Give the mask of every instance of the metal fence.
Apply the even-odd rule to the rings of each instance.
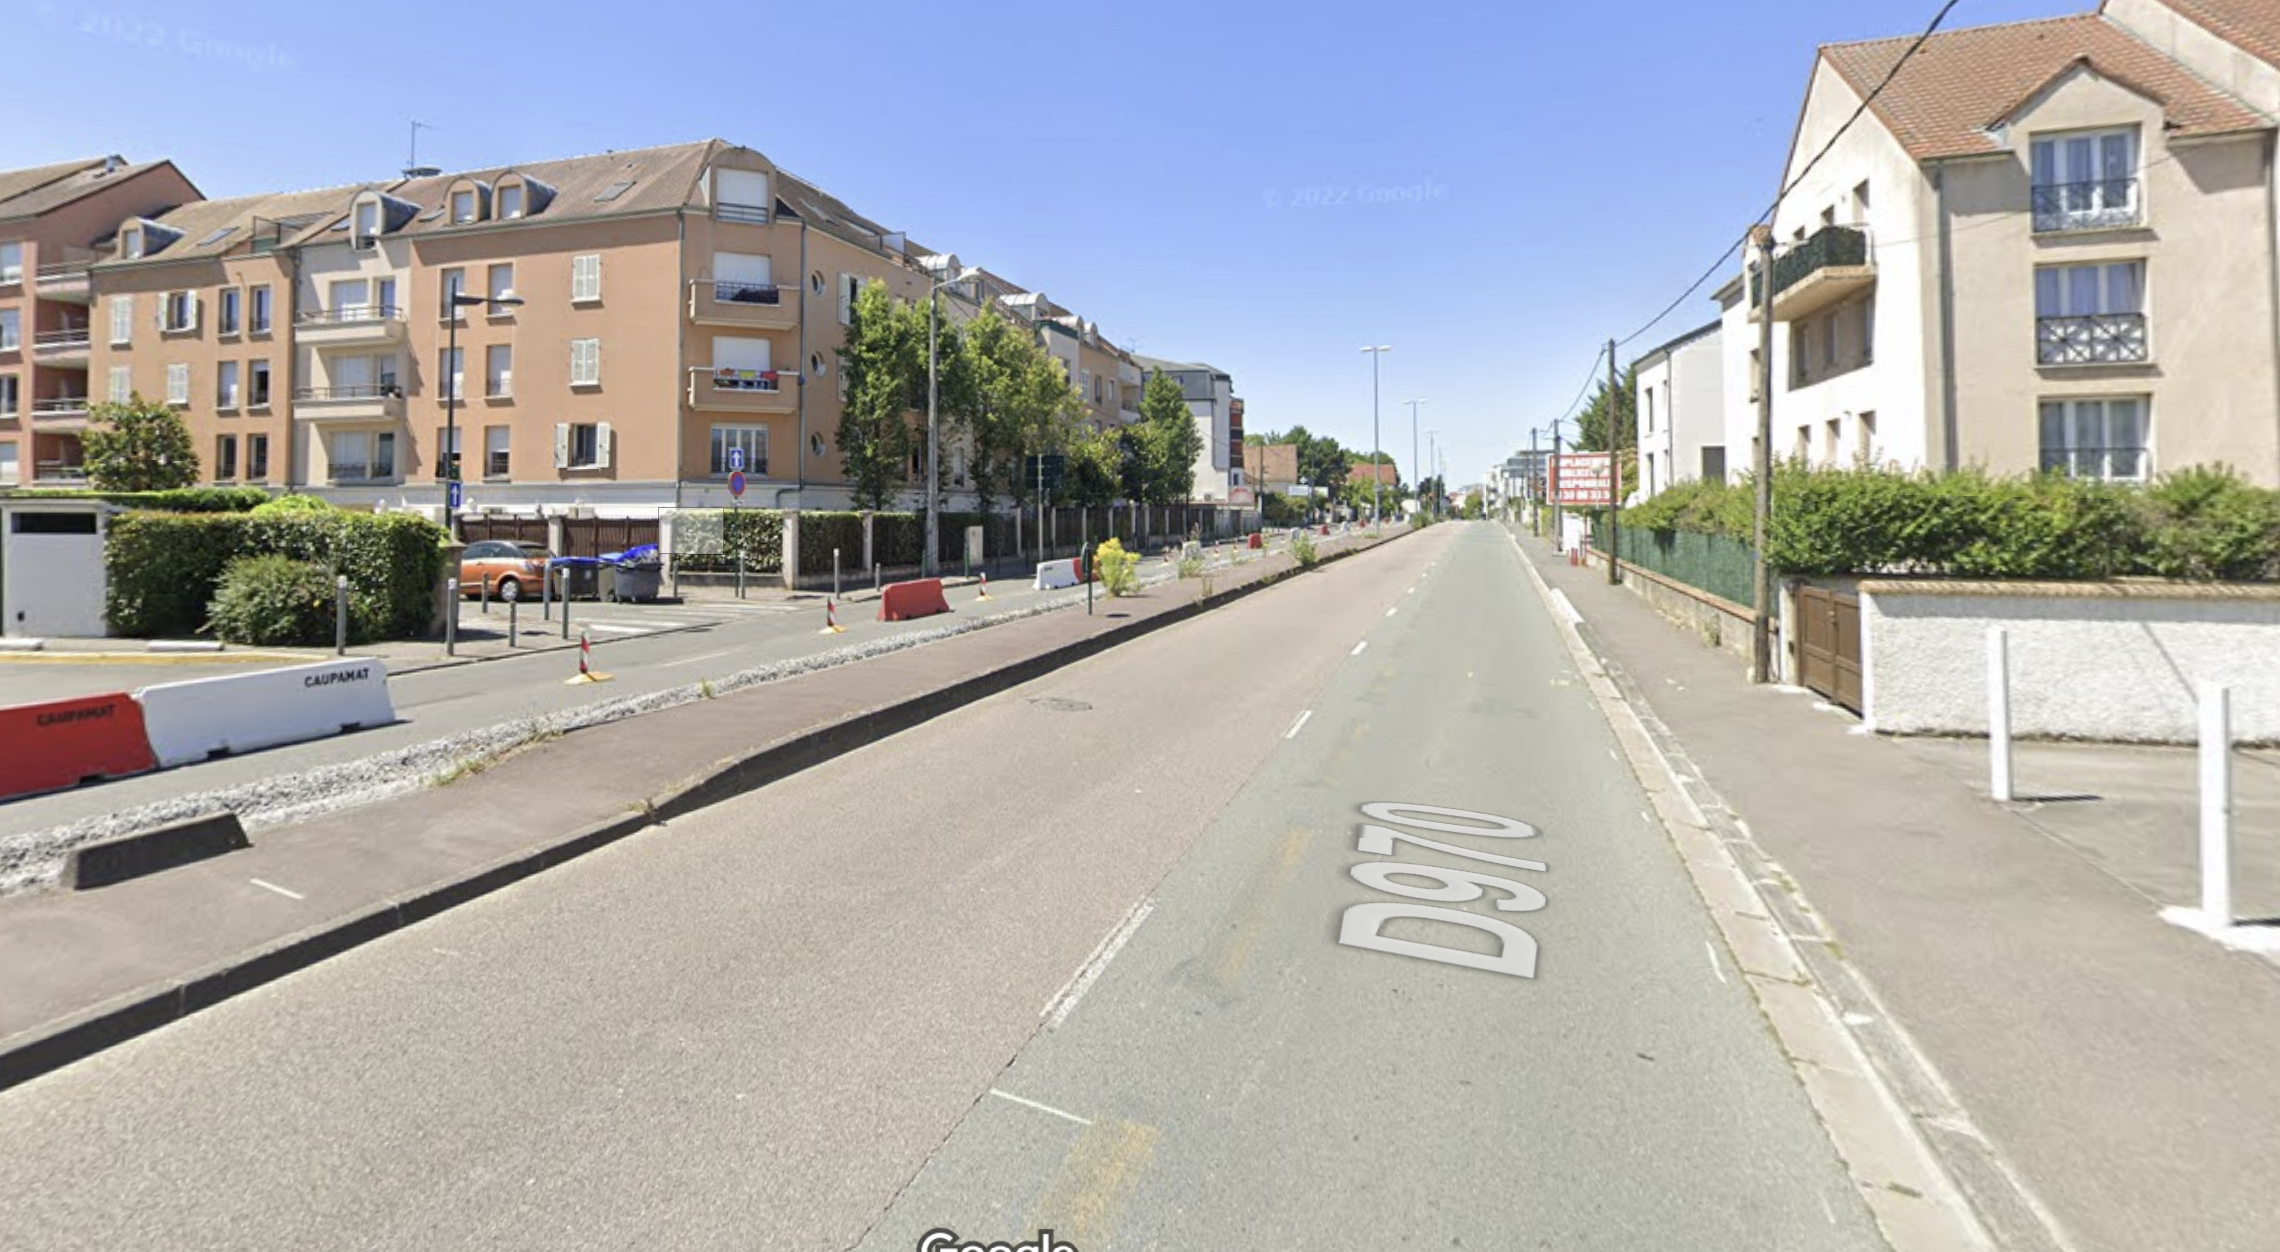
[[[1746,608],[1755,608],[1753,548],[1748,544],[1722,536],[1688,532],[1624,528],[1620,533],[1619,556],[1625,561],[1672,580],[1722,598]],[[1592,537],[1594,546],[1605,551],[1608,537],[1608,522],[1602,517],[1593,520]]]

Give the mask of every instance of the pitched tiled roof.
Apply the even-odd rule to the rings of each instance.
[[[1998,151],[1986,129],[2007,119],[2040,90],[2079,63],[2161,103],[2173,134],[2217,134],[2271,127],[2271,122],[2197,77],[2186,68],[2102,16],[2082,15],[1960,30],[1933,35],[1882,92],[1871,109],[1917,161]],[[1913,36],[1823,47],[1822,56],[1862,96],[1877,88],[1914,41]]]
[[[0,172],[0,220],[30,218],[63,206],[104,187],[167,164],[163,161],[120,165],[106,174],[103,160],[97,159],[23,170]]]
[[[106,260],[105,265],[161,264],[196,258],[220,256],[245,247],[256,235],[289,245],[343,212],[363,185],[345,186],[193,202],[149,219],[179,236],[141,258],[121,261]],[[216,238],[226,226],[230,230]]]
[[[2280,0],[2162,0],[2168,8],[2226,41],[2275,66],[2280,66]]]
[[[91,167],[99,167],[102,162],[98,159],[70,161],[37,167],[0,171],[0,210],[10,210],[9,201]]]
[[[464,179],[494,187],[503,176],[514,172],[552,187],[554,195],[544,209],[524,219],[536,223],[630,215],[682,207],[697,202],[702,173],[715,158],[735,147],[719,140],[704,141],[462,171],[408,180],[383,187],[391,194],[420,206],[421,212],[400,234],[416,236],[469,228],[442,215],[450,187]],[[620,183],[630,184],[608,200],[598,199]]]
[[[1376,480],[1387,485],[1395,485],[1399,482],[1397,466],[1391,463],[1383,463],[1373,466],[1367,463],[1357,462],[1352,464],[1349,474],[1349,482],[1358,483],[1368,483],[1372,481],[1374,468]]]

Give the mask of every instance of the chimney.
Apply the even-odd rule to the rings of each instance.
[[[123,165],[123,159],[118,155],[113,154],[105,156],[101,175],[107,176],[116,172]]]

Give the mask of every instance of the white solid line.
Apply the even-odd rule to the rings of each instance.
[[[655,668],[670,668],[703,662],[733,655],[736,649],[720,650],[661,664]]]
[[[643,625],[635,625],[596,621],[578,621],[573,623],[573,628],[599,630],[616,633],[650,633],[658,627]]]
[[[1286,740],[1294,739],[1312,715],[1313,710],[1309,709],[1302,712],[1296,719],[1285,735]]]
[[[1563,591],[1553,588],[1551,595],[1562,614],[1571,624],[1580,624],[1585,620]]]
[[[1705,948],[1714,972],[1722,984],[1726,984],[1728,980],[1723,972],[1722,965],[1717,956],[1715,948],[1710,940],[1705,939]]]
[[[1359,641],[1351,652],[1349,656],[1359,656],[1368,646],[1368,640]]]
[[[254,885],[295,900],[303,900],[307,898],[301,894],[263,880],[256,878],[248,880]]]
[[[1057,1029],[1089,988],[1100,976],[1122,947],[1153,910],[1153,898],[1142,901],[1097,952],[1096,956],[1082,969],[1057,1006],[1052,1009],[1047,1024],[1047,1029]]]
[[[1397,605],[1388,609],[1386,616],[1390,618],[1396,614],[1399,610],[1399,606]]]
[[[1034,1101],[993,1088],[989,1089],[989,1094],[1087,1126],[1093,1124],[1089,1119]]]

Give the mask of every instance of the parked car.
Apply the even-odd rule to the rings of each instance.
[[[463,596],[487,595],[501,599],[539,598],[547,567],[553,556],[542,544],[489,540],[469,544],[463,552],[460,578]]]

